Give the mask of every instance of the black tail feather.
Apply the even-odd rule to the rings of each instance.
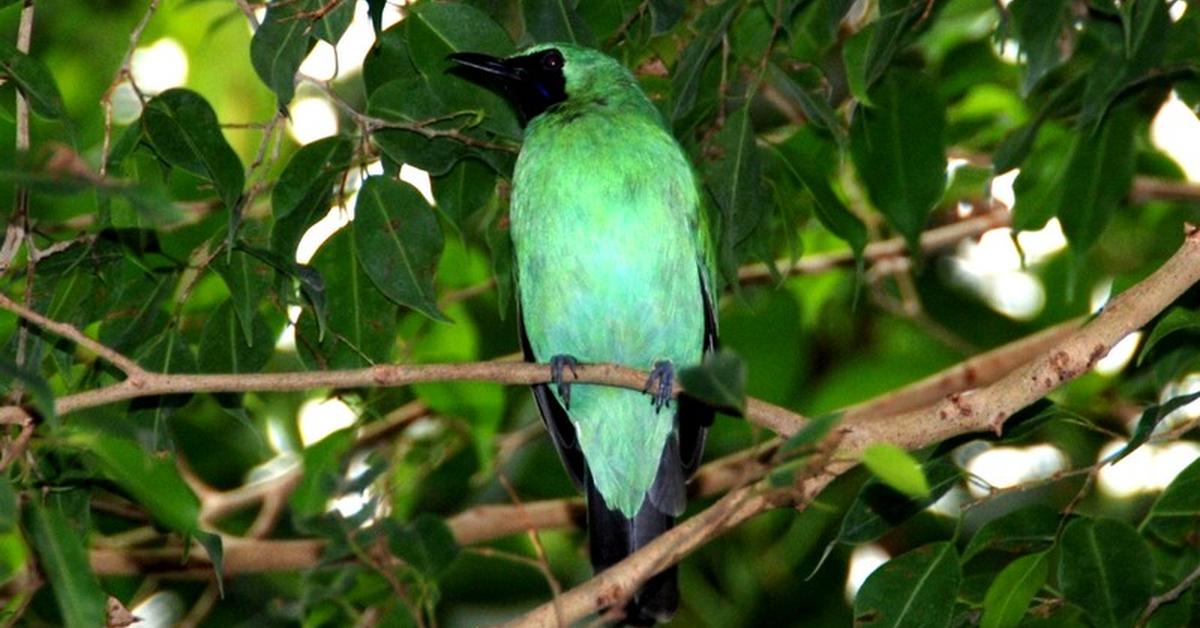
[[[586,483],[588,528],[591,563],[597,573],[622,560],[673,527],[674,517],[659,511],[647,498],[634,518],[630,519],[618,511],[608,508],[589,476]],[[672,567],[648,579],[626,604],[624,623],[629,625],[646,626],[669,619],[677,609],[679,600],[676,568]]]

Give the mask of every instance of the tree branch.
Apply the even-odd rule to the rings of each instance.
[[[992,229],[1009,226],[1011,218],[1010,211],[996,210],[958,222],[932,229],[923,233],[920,239],[922,252],[927,254],[941,251],[965,239],[978,236]],[[784,276],[814,274],[840,267],[852,267],[856,261],[851,250],[810,256],[794,261],[781,259],[775,263],[779,273]],[[872,262],[894,257],[907,256],[907,245],[903,238],[893,238],[872,243],[865,247],[863,256],[866,261]],[[766,264],[758,263],[742,267],[737,275],[741,284],[752,284],[772,281],[774,276]]]
[[[632,556],[558,599],[567,621],[575,621],[622,598],[656,570],[666,568],[708,540],[764,510],[787,504],[802,509],[840,474],[857,465],[858,455],[872,442],[891,442],[913,450],[964,433],[995,430],[1012,414],[1084,372],[1124,336],[1146,324],[1200,278],[1200,233],[1189,228],[1188,238],[1172,258],[1148,278],[1115,298],[1092,322],[1079,329],[1071,321],[989,352],[910,385],[911,393],[891,393],[851,408],[829,442],[838,444],[831,461],[798,484],[790,496],[752,484],[768,470],[779,439],[705,465],[691,485],[695,495],[711,495],[734,486],[742,486]],[[585,515],[581,500],[554,500],[522,503],[523,517],[510,505],[472,507],[446,521],[459,543],[466,545],[525,532],[531,528],[581,526]],[[318,561],[324,540],[257,540],[232,538],[226,547],[226,574],[310,567]],[[94,549],[91,553],[92,566],[101,574],[135,573],[149,570],[205,576],[211,568],[201,551],[193,550],[191,561],[180,573],[180,548],[146,550]],[[512,363],[479,363],[471,367],[517,366],[511,377],[530,375],[516,384],[546,381],[546,366]],[[949,395],[938,404],[897,415],[888,413],[936,390]],[[605,383],[624,385],[627,374],[637,386],[643,381],[639,372],[614,367],[581,367],[581,373],[595,369],[620,373]],[[525,617],[536,624],[552,625],[554,609],[551,603]],[[1038,356],[1002,378],[996,375],[1031,353]],[[959,394],[959,388],[994,381],[970,393]],[[455,365],[431,365],[435,370]]]
[[[130,379],[125,381],[132,385],[136,384],[136,380],[147,373],[132,360],[118,352],[92,339],[84,334],[73,326],[49,319],[0,293],[0,309],[7,310],[32,323],[44,329],[69,340],[73,341],[109,362],[124,372]]]
[[[772,508],[787,504],[801,510],[836,477],[857,465],[860,455],[871,443],[884,442],[915,450],[962,434],[1001,430],[1006,418],[1088,370],[1126,335],[1142,327],[1200,279],[1200,230],[1189,224],[1183,245],[1161,268],[1111,301],[1097,317],[1059,344],[991,385],[963,394],[953,394],[934,406],[899,415],[847,423],[826,438],[839,440],[838,448],[823,470],[798,481],[793,499],[784,499],[759,484],[734,491],[705,511],[688,520],[615,565],[549,603],[536,608],[509,625],[554,626],[556,606],[570,623],[603,610],[629,595],[645,579],[679,561],[685,555],[736,524]]]

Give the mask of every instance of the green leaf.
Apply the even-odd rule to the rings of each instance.
[[[466,110],[484,113],[479,127],[505,137],[518,138],[521,134],[513,109],[498,95],[458,77],[445,74],[453,64],[446,59],[449,54],[457,52],[481,52],[503,57],[513,54],[515,49],[504,29],[480,10],[466,4],[426,2],[413,6],[404,21],[413,64],[426,81],[436,85],[437,98],[446,103],[450,111]]]
[[[407,37],[406,25],[401,21],[377,35],[375,44],[364,60],[362,72],[368,95],[372,95],[381,86],[391,81],[400,79],[411,80],[421,77],[413,63]]]
[[[1161,421],[1174,411],[1200,398],[1200,392],[1173,397],[1165,403],[1152,405],[1145,410],[1140,417],[1133,435],[1128,443],[1118,452],[1112,456],[1108,462],[1114,464],[1148,441],[1154,430]]]
[[[10,532],[15,529],[20,512],[17,494],[14,490],[10,480],[7,476],[0,476],[0,534]]]
[[[330,501],[337,496],[343,479],[342,464],[354,442],[354,430],[350,428],[334,432],[317,442],[305,448],[303,452],[303,466],[304,472],[299,483],[289,498],[293,518],[301,523],[320,517],[329,510]]]
[[[744,361],[732,351],[723,350],[705,355],[701,365],[683,369],[679,373],[679,380],[687,394],[715,408],[740,415],[744,414],[746,401],[745,392],[747,373]]]
[[[843,53],[843,59],[846,66],[847,80],[852,92],[864,104],[873,103],[879,105],[871,88],[883,76],[911,30],[910,24],[919,18],[925,9],[925,5],[909,0],[878,0],[879,19],[849,39]],[[865,100],[860,97],[864,94],[869,94],[869,98]]]
[[[1067,0],[1014,0],[1009,7],[1013,20],[1021,54],[1025,61],[1023,65],[1024,73],[1021,89],[1022,96],[1028,95],[1041,78],[1058,64],[1061,54],[1060,42],[1065,24]]]
[[[1011,563],[1000,572],[988,589],[983,605],[983,614],[980,621],[981,628],[1005,628],[1018,626],[1027,608],[1048,577],[1049,569],[1047,554],[1043,552],[1021,557]]]
[[[317,204],[327,211],[329,195],[352,162],[354,147],[352,140],[343,136],[334,136],[321,139],[301,147],[291,158],[276,183],[271,196],[273,216],[277,222],[296,212],[303,212],[307,205]]]
[[[243,332],[245,343],[252,346],[256,339],[254,324],[259,306],[267,292],[273,273],[268,265],[250,253],[235,249],[227,255],[222,255],[214,262],[213,266],[230,291],[233,306]]]
[[[854,626],[936,628],[949,626],[962,576],[957,554],[952,543],[944,542],[923,546],[891,560],[874,571],[863,584],[854,601]]]
[[[199,500],[179,474],[173,455],[165,452],[146,453],[136,441],[96,431],[73,429],[66,437],[67,443],[86,450],[88,458],[103,477],[115,483],[139,504],[146,508],[157,521],[166,527],[185,535],[190,535],[200,530],[198,521],[200,505]]]
[[[507,222],[507,214],[501,219],[494,219],[489,221],[485,235],[486,241],[492,257],[492,269],[497,288],[497,300],[501,318],[505,316],[514,293],[515,273],[514,256],[511,237]]]
[[[245,181],[241,161],[223,136],[216,114],[205,99],[194,91],[178,88],[165,91],[148,102],[142,116],[146,134],[159,156],[172,165],[193,173],[211,182],[227,208],[233,210],[237,205]]]
[[[752,123],[747,106],[742,106],[729,115],[720,131],[715,136],[708,150],[716,152],[718,157],[706,164],[706,179],[721,212],[721,234],[723,255],[730,256],[738,245],[746,241],[763,220],[766,206],[759,193],[762,173],[761,163]],[[736,260],[725,259],[722,266],[736,266]]]
[[[1200,519],[1200,459],[1189,464],[1167,487],[1154,503],[1141,527],[1145,531],[1152,533],[1160,539],[1172,545],[1184,545],[1192,542]]]
[[[274,350],[274,339],[266,324],[256,312],[250,319],[250,336],[244,337],[232,300],[227,300],[219,305],[208,318],[202,331],[198,348],[198,371],[206,373],[251,373],[260,371],[270,358]]]
[[[865,224],[844,205],[834,192],[830,182],[835,178],[838,161],[836,147],[821,139],[807,125],[783,143],[775,146],[792,175],[803,184],[813,198],[815,211],[818,219],[831,233],[846,241],[856,256],[860,256],[867,243],[868,236]]]
[[[40,60],[21,52],[5,39],[0,39],[0,77],[8,77],[26,98],[32,111],[46,118],[55,119],[64,118],[67,113],[60,93],[52,73]]]
[[[1162,73],[1160,66],[1167,48],[1168,32],[1173,27],[1168,12],[1168,2],[1156,2],[1152,0],[1141,0],[1122,3],[1120,14],[1122,27],[1123,45],[1109,45],[1107,51],[1095,63],[1091,72],[1087,74],[1087,83],[1083,93],[1078,125],[1080,129],[1093,130],[1106,118],[1110,108],[1123,97],[1128,97],[1153,85],[1155,76]]]
[[[0,377],[11,383],[19,382],[29,394],[34,407],[41,416],[52,423],[57,422],[53,393],[45,379],[39,374],[18,366],[4,358],[0,358]]]
[[[251,63],[259,77],[277,96],[279,107],[286,107],[291,101],[295,92],[295,76],[302,62],[314,43],[311,32],[312,26],[311,20],[297,16],[307,6],[301,2],[271,3],[259,27],[255,32],[250,45],[250,55]]]
[[[963,562],[965,563],[984,551],[993,550],[1014,553],[1025,553],[1039,551],[1050,546],[1056,539],[1061,518],[1057,510],[1041,504],[1034,504],[1008,513],[989,521],[980,528],[971,539],[962,555]]]
[[[594,47],[595,39],[587,25],[581,18],[577,11],[578,0],[522,0],[521,5],[526,33],[535,42],[565,42]]]
[[[803,428],[783,442],[780,446],[777,455],[781,457],[786,457],[793,452],[818,444],[841,421],[843,414],[838,412],[818,416],[811,419]]]
[[[271,250],[288,259],[294,259],[296,249],[308,228],[328,214],[335,191],[341,184],[354,157],[354,143],[348,137],[337,136],[323,138],[301,147],[291,158],[271,193],[271,209],[276,223],[271,228]]]
[[[393,80],[373,91],[368,107],[368,114],[393,122],[409,123],[423,128],[450,129],[462,126],[471,119],[465,115],[438,123],[432,121],[445,118],[448,108],[423,77]],[[375,132],[372,137],[385,156],[398,164],[407,163],[427,171],[433,176],[444,175],[460,160],[468,156],[477,156],[500,169],[503,165],[495,161],[494,151],[479,151],[459,141],[446,137],[428,137],[416,131],[398,128],[385,128]],[[474,112],[463,110],[473,116]]]
[[[339,4],[326,14],[316,23],[314,32],[320,39],[332,45],[336,45],[349,26],[354,16],[356,2],[349,0],[342,0]],[[318,8],[327,3],[327,0],[319,0],[314,8]]]
[[[929,212],[942,197],[945,186],[947,164],[943,134],[946,110],[929,80],[918,72],[898,71],[891,73],[870,92],[875,107],[860,107],[852,124],[850,151],[857,170],[873,202],[894,229],[904,236],[911,249],[916,250]]]
[[[1013,187],[1015,198],[1012,221],[1014,231],[1037,230],[1043,228],[1051,218],[1055,216],[1063,202],[1063,187],[1061,180],[1071,154],[1073,136],[1056,125],[1046,125],[1037,139],[1036,145],[1026,149],[1033,151],[1024,159],[1024,164],[1014,182]],[[1037,128],[1024,127],[1030,129],[1030,133],[1036,134]],[[1033,135],[1029,136],[1029,142],[1033,144]]]
[[[672,73],[671,82],[671,96],[667,119],[673,122],[677,122],[691,111],[695,104],[699,91],[701,79],[705,65],[721,43],[723,36],[741,4],[736,0],[728,0],[718,5],[707,9],[696,21],[696,35],[681,56]]]
[[[351,229],[355,241],[358,260],[377,287],[394,302],[414,309],[436,320],[446,320],[438,309],[433,279],[444,244],[443,236],[433,210],[416,189],[409,185],[383,176],[375,176],[367,179],[360,190]]]
[[[1132,106],[1126,105],[1113,110],[1094,134],[1081,131],[1060,184],[1062,204],[1057,211],[1064,233],[1073,251],[1082,254],[1100,237],[1132,184],[1135,162],[1134,139],[1136,127],[1136,111]]]
[[[1143,344],[1136,363],[1139,367],[1145,358],[1159,342],[1168,336],[1180,331],[1191,331],[1200,330],[1200,312],[1177,306],[1173,308],[1155,325],[1148,338]]]
[[[1154,565],[1148,546],[1133,528],[1122,522],[1110,519],[1081,517],[1067,526],[1062,535],[1058,575],[1060,588],[1066,600],[1080,607],[1097,628],[1132,626],[1151,596],[1154,579]]]
[[[392,526],[388,528],[388,545],[392,554],[403,560],[419,573],[428,578],[437,578],[446,570],[459,553],[459,548],[449,527],[438,517],[428,514],[421,514],[410,523],[400,526]]]
[[[486,208],[495,188],[496,174],[482,162],[472,159],[460,160],[446,175],[432,178],[432,189],[438,210],[455,226],[461,230],[469,218]]]
[[[837,114],[824,97],[815,95],[797,83],[783,70],[774,63],[768,65],[768,78],[772,86],[779,91],[789,100],[797,104],[803,113],[807,123],[801,127],[801,132],[806,131],[811,132],[810,125],[839,137],[844,131]]]
[[[867,447],[862,456],[862,463],[877,477],[886,484],[900,492],[914,498],[927,498],[930,493],[930,488],[919,462],[903,449],[887,443],[878,443]]]
[[[942,456],[925,462],[921,468],[930,489],[926,497],[918,499],[910,497],[873,478],[864,485],[843,518],[837,541],[844,544],[856,544],[874,540],[923,510],[961,481],[961,471],[953,462]]]
[[[26,510],[25,527],[33,542],[41,569],[48,581],[57,603],[63,624],[69,628],[93,628],[106,625],[106,596],[90,566],[83,538],[71,526],[52,498],[46,505],[39,498],[30,499]]]
[[[372,281],[358,262],[357,245],[348,228],[335,233],[318,251],[312,262],[324,283],[324,309],[327,313],[325,333],[321,333],[313,311],[304,310],[297,324],[297,346],[300,356],[310,368],[356,368],[389,361],[396,336],[396,307],[384,294],[372,285]]]

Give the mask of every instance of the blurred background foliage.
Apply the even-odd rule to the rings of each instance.
[[[1182,0],[723,0],[481,0],[452,2],[160,0],[36,1],[28,55],[16,49],[24,1],[0,1],[0,197],[13,202],[0,291],[161,373],[251,373],[493,359],[517,352],[504,204],[521,130],[501,99],[445,73],[447,53],[463,50],[508,54],[537,41],[572,41],[602,48],[633,69],[702,174],[721,236],[722,341],[748,365],[746,393],[816,417],[885,393],[994,347],[1089,313],[1158,266],[1181,243],[1184,223],[1200,221],[1200,180],[1200,8]],[[472,506],[573,496],[525,389],[478,383],[432,383],[404,388],[172,395],[90,407],[57,418],[48,399],[119,382],[122,373],[95,354],[0,312],[0,385],[39,417],[35,432],[7,425],[0,492],[0,572],[7,623],[96,625],[109,595],[151,625],[472,625],[510,618],[551,596],[538,553],[564,588],[590,576],[581,531],[557,530],[460,547],[441,521]],[[1130,336],[1093,370],[1017,417],[1003,436],[964,437],[846,474],[804,512],[767,512],[683,560],[681,626],[897,624],[900,608],[923,609],[905,625],[1134,625],[1150,603],[1199,567],[1200,469],[1194,434],[1200,300],[1193,290],[1143,333]],[[194,539],[213,557],[222,543],[250,539],[326,539],[321,559],[301,568],[225,576],[160,559],[127,570],[99,561],[100,552],[168,555]],[[736,454],[772,436],[737,418],[721,417],[710,436],[707,459]],[[867,244],[896,238],[919,250],[920,233],[972,222],[985,225],[922,255],[873,257]],[[1188,625],[1195,601],[1189,587],[1148,618],[1152,625]],[[16,151],[17,90],[32,101],[30,150]],[[931,493],[907,498],[894,489],[920,463]],[[1155,427],[1157,436],[1113,466],[1099,463]],[[797,260],[835,260],[817,273],[791,268]]]

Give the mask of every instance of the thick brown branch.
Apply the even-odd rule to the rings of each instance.
[[[800,510],[836,476],[856,466],[863,449],[874,442],[886,442],[914,450],[955,436],[990,430],[999,431],[1007,417],[1087,371],[1125,336],[1143,326],[1200,279],[1200,230],[1189,225],[1186,239],[1180,249],[1157,271],[1110,302],[1094,320],[1039,356],[991,385],[964,394],[953,394],[935,406],[885,418],[848,423],[830,437],[839,439],[839,447],[824,471],[802,480],[797,488],[798,499],[795,505]],[[737,523],[787,501],[772,498],[757,484],[732,492],[712,507],[665,534],[646,547],[569,592],[519,618],[511,625],[554,626],[556,607],[570,623],[600,611],[623,599],[647,578]]]

